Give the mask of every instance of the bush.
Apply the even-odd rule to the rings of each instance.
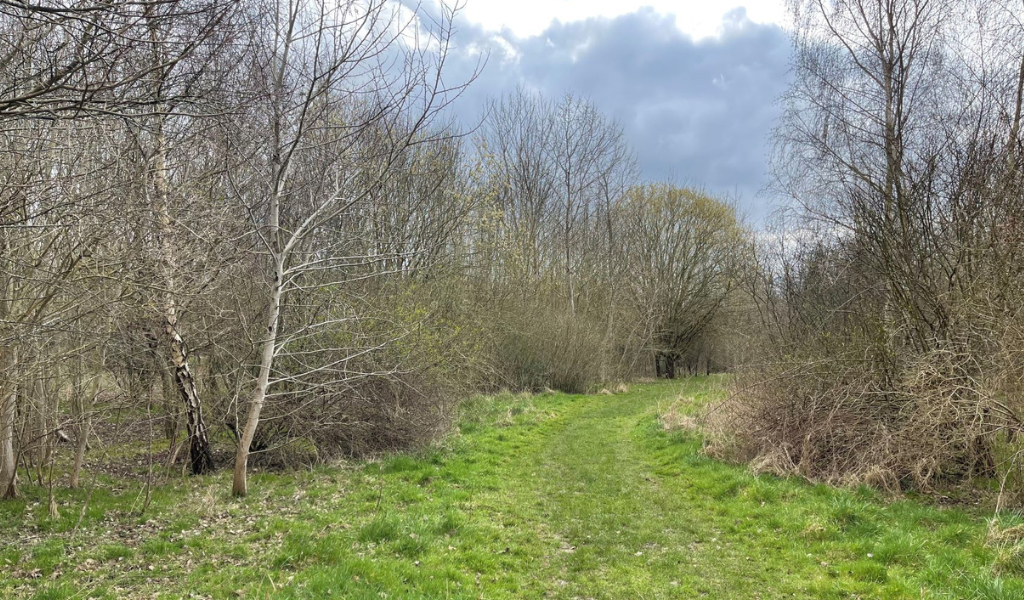
[[[904,362],[892,380],[881,376],[878,370],[850,355],[814,359],[796,359],[753,370],[739,377],[730,397],[709,412],[709,451],[723,458],[750,462],[759,469],[780,474],[797,474],[810,480],[849,485],[865,484],[892,492],[911,487],[926,492],[938,485],[959,482],[978,476],[991,477],[997,475],[997,450],[1011,424],[983,380],[972,377],[965,355],[935,351]]]
[[[539,392],[547,388],[570,393],[583,393],[594,390],[602,381],[602,363],[606,349],[599,326],[585,318],[552,311],[539,310],[528,314],[518,313],[510,316],[492,338],[488,360],[495,379],[502,387]]]

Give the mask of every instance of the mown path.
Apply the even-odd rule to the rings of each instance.
[[[534,425],[528,415],[504,436],[515,449],[505,460],[509,475],[497,496],[510,506],[533,498],[537,508],[522,525],[555,540],[534,569],[529,594],[558,598],[988,598],[1020,598],[1024,588],[1017,571],[999,567],[998,553],[985,546],[985,519],[955,510],[941,510],[910,501],[889,502],[871,490],[846,491],[766,476],[757,478],[744,469],[704,457],[695,433],[663,431],[657,417],[676,401],[684,411],[697,411],[707,400],[719,397],[722,389],[712,380],[692,380],[675,385],[649,385],[625,395],[536,400],[537,407],[556,406],[551,418]]]
[[[755,588],[756,567],[736,564],[728,549],[727,535],[715,529],[703,503],[695,504],[686,492],[687,482],[676,476],[658,474],[656,450],[649,442],[657,405],[667,406],[674,398],[659,398],[654,394],[644,397],[601,396],[588,400],[568,415],[544,438],[538,479],[534,480],[536,492],[549,500],[549,517],[572,550],[558,555],[559,580],[567,588],[557,595],[568,597],[643,598],[689,598],[702,593],[726,592],[740,596]],[[725,577],[727,571],[743,577]]]
[[[681,396],[678,389],[656,388],[646,393],[590,397],[580,401],[547,427],[535,454],[539,462],[530,479],[534,493],[545,501],[544,526],[560,537],[560,546],[548,572],[548,596],[571,598],[690,598],[704,596],[723,598],[781,597],[797,590],[777,589],[785,572],[772,572],[773,558],[762,554],[778,552],[777,544],[764,532],[769,523],[757,524],[758,515],[746,515],[733,520],[727,507],[717,507],[715,499],[723,491],[732,496],[728,480],[720,490],[714,481],[688,479],[678,470],[677,455],[665,456],[666,445],[655,443],[660,435],[656,414]],[[698,395],[705,391],[700,384],[687,391]],[[751,546],[750,529],[757,531],[757,543]],[[756,548],[760,556],[745,556]]]
[[[49,519],[43,491],[0,508],[0,598],[190,598],[501,599],[540,598],[584,599],[963,598],[997,600],[1024,598],[1024,543],[991,544],[984,513],[940,509],[909,500],[890,502],[870,490],[845,491],[766,476],[704,457],[698,434],[688,431],[665,432],[657,416],[673,405],[691,413],[722,394],[719,380],[696,379],[678,383],[642,385],[625,394],[589,396],[506,396],[477,399],[467,405],[459,433],[428,452],[253,478],[250,497],[241,501],[228,496],[229,473],[172,480],[154,489],[152,504],[144,516],[129,511],[139,491],[126,481],[113,491],[97,488],[74,536],[84,492],[60,491],[61,518]]]

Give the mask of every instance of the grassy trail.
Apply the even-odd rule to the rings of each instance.
[[[666,405],[674,399],[650,393],[640,397],[598,397],[584,403],[547,438],[540,453],[541,476],[535,480],[537,493],[550,498],[550,521],[557,524],[572,552],[563,552],[557,562],[566,597],[629,598],[688,598],[703,594],[738,597],[752,592],[754,569],[736,567],[735,558],[718,545],[717,534],[706,526],[709,517],[685,493],[685,484],[676,477],[659,475],[649,439],[657,405]],[[712,553],[703,550],[707,543],[714,545]]]
[[[0,597],[51,598],[552,598],[579,599],[748,598],[953,598],[1004,599],[1024,597],[1024,552],[1020,544],[988,545],[984,515],[927,506],[908,500],[889,503],[870,490],[845,491],[762,476],[703,457],[695,434],[663,431],[656,415],[682,396],[685,410],[694,410],[718,393],[714,380],[692,380],[677,384],[651,384],[617,396],[511,396],[475,400],[467,405],[460,433],[430,452],[287,474],[263,474],[254,479],[250,498],[240,502],[227,496],[229,474],[174,480],[157,488],[147,514],[138,516],[126,507],[138,490],[95,491],[81,526],[71,539],[83,492],[61,492],[61,518],[48,518],[43,496],[0,505],[0,541],[19,540],[0,547]]]

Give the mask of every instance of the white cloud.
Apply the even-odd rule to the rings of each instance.
[[[399,41],[408,49],[417,50],[426,50],[437,52],[440,47],[436,32],[431,29],[418,12],[405,5],[401,1],[391,0],[385,3],[385,17],[389,22],[390,28]]]
[[[541,34],[555,19],[564,23],[595,17],[613,18],[634,12],[647,6],[662,14],[676,16],[676,26],[684,33],[696,39],[715,37],[722,32],[724,16],[738,8],[745,8],[747,18],[756,23],[767,24],[782,24],[787,21],[784,0],[734,0],[720,3],[706,0],[467,0],[462,17],[491,31],[509,30],[519,38]]]

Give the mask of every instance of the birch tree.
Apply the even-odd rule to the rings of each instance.
[[[197,385],[179,323],[183,255],[187,250],[183,243],[189,233],[180,230],[173,216],[172,201],[182,202],[180,211],[185,212],[203,201],[172,191],[174,180],[169,158],[173,122],[186,120],[185,127],[203,127],[214,115],[204,115],[221,95],[214,87],[225,84],[216,67],[224,61],[219,54],[228,35],[208,29],[206,18],[184,17],[180,12],[184,6],[151,4],[145,6],[142,17],[148,42],[140,70],[147,74],[141,81],[149,87],[140,91],[150,106],[148,113],[142,117],[139,142],[146,163],[143,188],[156,230],[156,260],[161,281],[157,287],[162,290],[161,316],[166,352],[171,364],[171,377],[185,412],[190,466],[193,474],[201,474],[214,468],[208,430]],[[215,3],[194,7],[199,10],[213,10],[220,24],[226,27],[231,25]],[[180,113],[190,111],[184,118]]]

